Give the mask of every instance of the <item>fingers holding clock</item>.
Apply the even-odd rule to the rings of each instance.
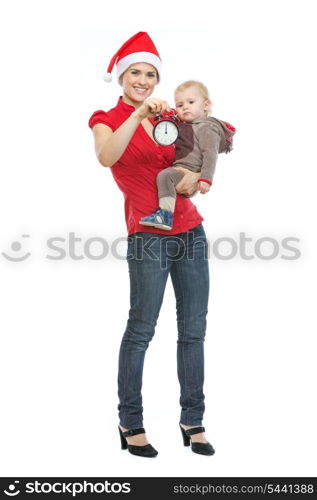
[[[170,107],[167,101],[162,100],[157,98],[151,98],[147,100],[134,112],[142,118],[147,118],[152,117],[158,114],[164,113],[166,111],[170,112]]]
[[[158,114],[164,113],[166,111],[170,111],[170,107],[167,101],[155,98],[152,98],[145,102],[145,104],[147,103],[153,115]]]

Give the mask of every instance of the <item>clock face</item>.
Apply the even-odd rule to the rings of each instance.
[[[178,136],[179,131],[177,126],[174,122],[167,120],[163,120],[158,123],[154,126],[153,134],[155,141],[161,145],[167,146],[173,144],[176,140]]]

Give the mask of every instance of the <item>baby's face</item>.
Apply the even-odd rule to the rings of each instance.
[[[198,88],[193,86],[181,91],[176,92],[175,97],[175,104],[177,113],[179,117],[182,121],[189,122],[198,119],[206,117],[210,105],[210,101],[205,99],[201,94]]]

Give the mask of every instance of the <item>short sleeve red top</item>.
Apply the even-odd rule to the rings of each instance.
[[[158,198],[156,182],[156,176],[163,169],[172,165],[175,155],[175,146],[160,146],[151,138],[140,123],[122,156],[111,168],[112,174],[119,188],[123,193],[125,201],[125,215],[128,235],[138,232],[145,232],[165,234],[168,232],[153,227],[143,226],[138,223],[141,218],[151,213],[158,208]],[[203,219],[190,199],[181,195],[177,195],[174,217],[173,229],[167,234],[175,234],[185,232],[201,223]],[[100,110],[93,113],[89,120],[89,127],[92,128],[99,123],[107,125],[114,131],[126,120],[136,108],[124,102],[120,96],[116,106],[107,112]]]

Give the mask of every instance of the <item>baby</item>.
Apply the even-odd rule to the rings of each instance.
[[[203,195],[209,191],[212,184],[218,153],[232,151],[232,138],[236,131],[234,127],[228,123],[207,115],[212,105],[207,88],[201,82],[189,80],[176,87],[175,94],[175,104],[178,117],[182,122],[179,126],[179,135],[175,143],[176,151],[176,159],[172,166],[161,171],[157,177],[157,181],[159,204],[159,209],[147,216],[140,219],[140,224],[166,230],[171,230],[173,225],[173,216],[176,199],[176,186],[185,174],[173,167],[180,166],[201,174],[198,183],[198,189]]]

